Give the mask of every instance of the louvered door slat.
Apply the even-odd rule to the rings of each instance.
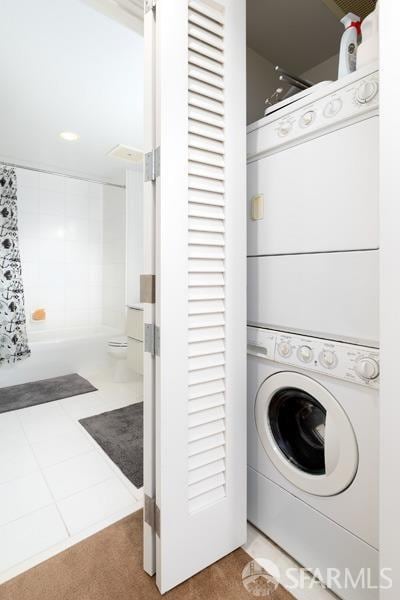
[[[193,106],[201,108],[209,111],[218,115],[224,115],[225,112],[223,103],[213,100],[202,95],[198,94],[191,92],[193,93],[189,93],[189,106]]]
[[[222,77],[223,73],[223,68],[220,63],[201,54],[190,50],[189,55],[189,64],[200,67],[213,73]]]
[[[204,150],[210,152],[223,155],[224,151],[224,146],[223,142],[213,139],[194,134],[189,134],[189,148],[196,148]]]
[[[189,36],[188,48],[193,51],[198,52],[197,53],[207,57],[221,64],[225,63],[224,62],[224,56],[222,52],[203,42],[199,40]]]
[[[196,342],[191,342],[189,345],[189,358],[194,357],[208,355],[225,351],[225,347],[223,338],[218,338],[218,339]]]
[[[188,4],[191,9],[196,11],[217,22],[218,23],[223,24],[224,22],[223,13],[218,11],[219,10],[214,9],[209,5],[197,0],[189,0]]]
[[[193,23],[189,23],[188,31],[189,35],[189,39],[191,37],[201,41],[218,50],[223,51],[224,46],[223,41],[220,37],[208,31],[207,31]]]
[[[196,10],[189,10],[189,23],[195,24],[208,32],[210,32],[223,39],[223,25]]]
[[[215,114],[214,112],[209,111],[209,109],[204,109],[199,107],[189,106],[189,117],[193,120],[208,124],[223,129],[224,125],[224,120],[222,115]]]
[[[216,153],[189,147],[189,161],[194,162],[211,165],[222,168],[224,167],[224,160],[221,155]]]

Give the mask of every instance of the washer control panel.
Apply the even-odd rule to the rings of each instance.
[[[380,371],[379,360],[379,349],[307,337],[299,335],[273,331],[249,326],[247,329],[248,333],[248,354],[264,358],[281,364],[285,364],[307,370],[323,373],[330,376],[374,388],[378,388]]]

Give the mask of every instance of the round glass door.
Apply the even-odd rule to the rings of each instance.
[[[342,406],[328,389],[312,378],[299,373],[289,371],[274,373],[262,383],[258,391],[255,403],[255,422],[260,441],[268,457],[281,474],[298,488],[309,493],[322,496],[330,496],[340,493],[350,485],[356,474],[358,466],[358,447],[353,428]]]
[[[315,475],[325,474],[325,451],[324,447],[325,435],[326,410],[315,398],[303,390],[289,387],[277,391],[271,399],[268,410],[268,418],[273,436],[281,451],[293,465],[305,472]]]

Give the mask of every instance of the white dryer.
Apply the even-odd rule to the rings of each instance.
[[[248,324],[297,332],[346,342],[375,346],[378,340],[379,221],[378,216],[378,138],[379,82],[377,68],[366,68],[319,89],[307,97],[272,114],[249,126],[247,139],[248,151]]]
[[[327,583],[330,569],[339,569],[344,578],[349,571],[356,582],[360,572],[375,585],[378,579],[378,402],[379,354],[377,349],[249,327],[248,332],[248,516],[250,521],[290,554],[303,566],[317,573]],[[377,590],[363,586],[360,578],[358,586],[344,588],[345,583],[342,578],[333,590],[345,600],[378,600]]]
[[[254,256],[375,249],[379,246],[378,199],[379,81],[377,68],[368,68],[351,74],[318,90],[296,103],[283,108],[249,126],[247,131],[248,177],[248,256]]]

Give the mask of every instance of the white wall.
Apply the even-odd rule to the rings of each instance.
[[[127,241],[126,252],[127,304],[131,306],[140,302],[140,274],[144,273],[143,263],[144,259],[143,212],[143,193],[144,189],[143,176],[143,168],[141,164],[126,171],[126,235]]]
[[[125,331],[126,323],[126,283],[125,279],[126,271],[126,206],[125,189],[108,186],[104,186],[103,195],[103,324],[118,329],[121,333]]]
[[[265,99],[272,94],[279,85],[278,79],[274,70],[274,65],[269,61],[257,53],[252,49],[248,47],[247,50],[247,124],[251,123],[263,117],[264,115]]]
[[[40,173],[24,169],[17,169],[19,231],[28,328],[37,330],[96,326],[102,323],[102,255],[103,220],[102,216],[103,186],[74,179]],[[45,322],[30,322],[30,314],[38,308],[46,308],[47,318]]]
[[[338,69],[339,55],[334,55],[334,56],[308,70],[301,75],[305,78],[308,79],[314,83],[318,83],[327,80],[336,81],[338,77]]]
[[[91,327],[106,325],[125,331],[125,189],[89,182],[83,180],[41,173],[25,169],[17,169],[17,192],[19,219],[19,233],[28,330],[34,331]],[[31,313],[38,308],[45,308],[47,317],[44,322],[31,322]]]

